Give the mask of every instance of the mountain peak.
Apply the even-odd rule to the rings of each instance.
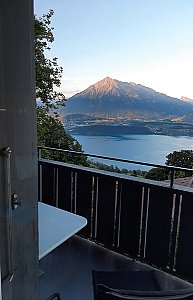
[[[101,81],[105,80],[103,81],[113,81],[115,80],[108,76],[106,77]]]
[[[107,93],[107,92],[112,90],[112,89],[117,87],[116,81],[113,79],[107,76],[108,77],[106,77],[100,81],[94,84],[93,86],[97,94],[98,93]]]
[[[111,84],[115,83],[115,80],[107,76],[108,77],[106,77],[98,82],[93,85],[96,85],[100,83],[101,84]]]

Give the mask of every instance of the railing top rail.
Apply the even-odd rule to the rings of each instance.
[[[99,155],[87,153],[84,152],[84,153],[71,150],[62,149],[58,148],[48,147],[42,146],[38,146],[38,151],[42,149],[47,150],[53,151],[57,151],[74,154],[75,155],[81,155],[89,157],[93,157],[103,159],[115,161],[126,163],[134,164],[139,165],[152,167],[156,167],[160,168],[167,169],[170,171],[189,171],[193,173],[193,169],[185,168],[180,167],[163,165],[150,163],[138,161],[124,159]]]

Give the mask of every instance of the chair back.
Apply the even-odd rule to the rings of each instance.
[[[119,300],[123,299],[134,300],[175,300],[182,299],[193,300],[193,287],[184,288],[180,288],[169,290],[163,290],[159,284],[156,278],[156,274],[154,270],[150,271],[130,271],[120,272],[98,271],[93,271],[93,277],[94,299],[97,300]]]

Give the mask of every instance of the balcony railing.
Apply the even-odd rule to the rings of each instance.
[[[147,263],[154,266],[188,280],[193,282],[193,189],[186,188],[173,185],[173,178],[170,184],[124,175],[102,171],[91,168],[39,158],[39,197],[40,201],[83,216],[87,218],[89,224],[81,231],[81,235],[117,252]],[[173,173],[181,168],[162,166],[169,169]],[[142,162],[124,161],[125,162],[144,164]],[[156,166],[158,165],[148,164],[143,165]],[[187,168],[182,171],[190,171]]]

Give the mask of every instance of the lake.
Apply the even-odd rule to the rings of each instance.
[[[183,136],[175,136],[153,135],[129,135],[107,136],[98,136],[78,135],[74,135],[74,139],[75,137],[83,147],[83,149],[86,153],[103,155],[108,156],[125,159],[138,161],[157,164],[165,164],[166,159],[166,155],[174,151],[185,150],[193,150],[193,137]],[[120,168],[135,169],[148,169],[145,167],[141,168],[140,166],[110,161],[100,160],[98,159],[96,160],[108,164],[116,165]]]

